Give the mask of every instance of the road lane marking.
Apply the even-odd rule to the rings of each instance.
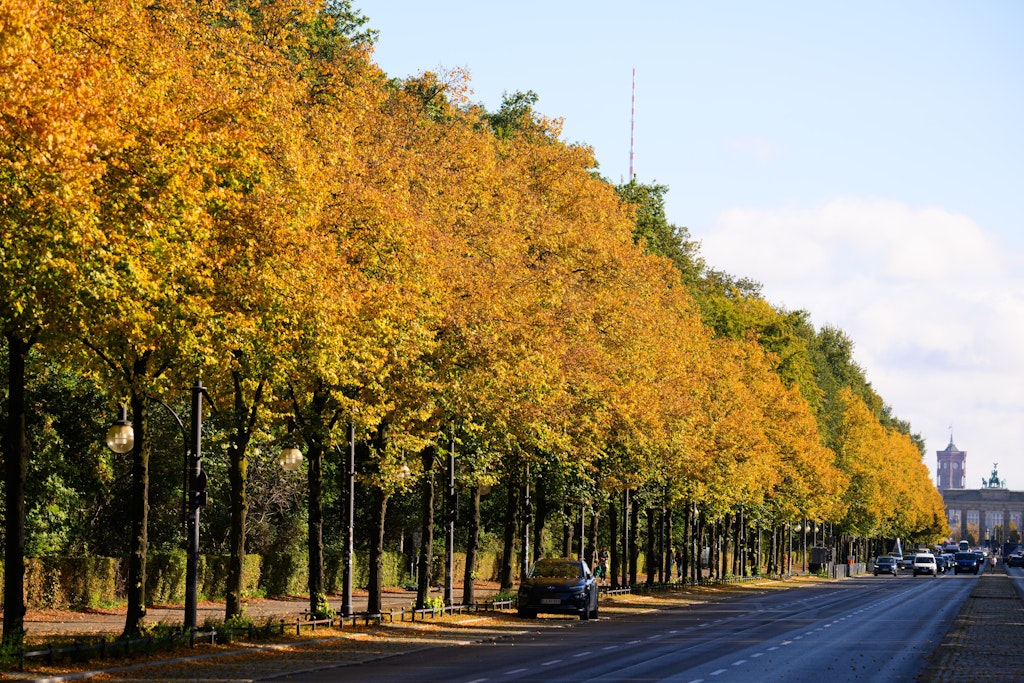
[[[586,656],[591,654],[591,652],[590,651],[586,651],[584,652],[578,653],[573,655],[574,658],[577,658]]]
[[[732,662],[732,666],[740,666],[746,663],[748,661],[744,659],[745,660],[739,660],[733,663]]]
[[[560,663],[564,660],[560,659],[557,659],[559,660],[553,660],[546,662],[542,663],[541,666],[549,666]]]
[[[710,673],[711,676],[717,676],[723,673],[725,673],[728,671],[725,669],[720,669]]]
[[[760,652],[758,653],[753,653],[751,656],[751,658],[756,658],[760,657],[764,655],[765,654]]]
[[[512,675],[520,673],[529,670],[526,668],[520,668],[518,669],[517,669],[505,672],[504,676],[505,675]]]

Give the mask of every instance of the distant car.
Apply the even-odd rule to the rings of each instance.
[[[955,557],[954,574],[967,573],[979,574],[981,566],[981,561],[974,552],[956,552]]]
[[[900,563],[900,570],[910,570],[913,568],[913,564],[915,555],[910,553],[909,555],[905,555]]]
[[[890,574],[894,576],[898,576],[898,564],[896,558],[892,556],[879,556],[875,561],[873,573],[876,577],[880,574]]]
[[[914,556],[913,567],[912,571],[915,577],[921,574],[929,574],[934,577],[938,575],[937,565],[935,556],[930,553],[919,553]]]
[[[941,554],[935,554],[935,558],[937,570],[937,573],[944,574],[949,566],[945,556]]]
[[[1016,551],[1007,556],[1006,561],[1006,566],[1011,567],[1024,567],[1024,552],[1020,551]]]
[[[568,558],[545,558],[537,561],[519,588],[517,609],[519,617],[534,618],[540,613],[577,614],[581,620],[596,619],[598,615],[598,583],[585,561]]]

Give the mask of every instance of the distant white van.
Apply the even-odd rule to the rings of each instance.
[[[958,547],[960,552],[970,552],[970,543],[966,540],[961,540]]]

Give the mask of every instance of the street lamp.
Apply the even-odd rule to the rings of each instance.
[[[127,417],[127,409],[123,404],[120,408],[120,412],[118,420],[110,427],[106,435],[106,444],[111,451],[118,454],[122,454],[126,453],[132,449],[134,445],[134,433],[133,428]]]
[[[279,466],[284,470],[288,472],[293,472],[298,470],[303,460],[303,456],[300,450],[294,446],[288,446],[283,448],[278,459]]]
[[[187,432],[183,422],[174,410],[166,403],[158,399],[153,399],[167,410],[175,419],[184,437],[186,473],[184,485],[185,511],[187,522],[187,537],[186,590],[184,612],[184,627],[193,633],[197,626],[199,543],[200,510],[206,503],[206,474],[202,467],[201,439],[202,423],[202,397],[207,392],[199,379],[191,389],[191,432]],[[126,453],[134,447],[134,435],[132,427],[128,421],[126,408],[121,406],[119,418],[107,432],[106,441],[109,448],[116,453]]]

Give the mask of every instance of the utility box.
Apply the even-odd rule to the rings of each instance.
[[[833,561],[833,549],[829,547],[823,547],[818,546],[810,548],[810,562],[808,568],[810,572],[815,573],[829,566]]]

